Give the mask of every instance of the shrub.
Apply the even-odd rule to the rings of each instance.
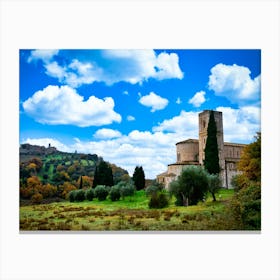
[[[149,208],[163,208],[168,206],[169,204],[169,198],[167,193],[162,191],[160,191],[152,194],[149,203]]]
[[[30,199],[33,195],[34,193],[34,188],[30,187],[23,186],[25,187],[20,187],[20,198]]]
[[[76,199],[76,192],[78,191],[74,190],[72,191],[70,191],[68,195],[69,200],[70,202],[74,202]]]
[[[77,189],[75,197],[75,201],[80,202],[84,201],[85,199],[85,194],[84,190],[80,190],[82,189],[78,190]]]
[[[250,183],[250,180],[243,174],[239,174],[234,176],[233,175],[231,182],[231,184],[235,190],[235,191],[239,191],[241,189],[245,187],[248,187]]]
[[[64,182],[62,186],[61,184],[59,187],[59,196],[64,199],[67,198],[69,192],[77,189],[74,185],[69,182]]]
[[[102,185],[98,185],[94,190],[95,198],[96,196],[98,200],[101,201],[106,200],[108,193],[109,193],[108,188],[105,187],[107,186]]]
[[[33,203],[40,203],[42,201],[43,197],[43,195],[39,193],[34,193],[36,194],[32,195],[31,200]]]
[[[88,201],[92,201],[95,196],[94,191],[95,190],[91,188],[91,189],[86,190],[85,195],[85,196]]]
[[[116,201],[120,199],[121,195],[121,191],[120,193],[121,188],[117,185],[116,185],[112,187],[111,188],[109,195],[109,196],[112,201]]]
[[[149,196],[154,194],[158,192],[159,190],[160,192],[160,190],[159,186],[155,185],[150,185],[152,186],[147,187],[145,191],[147,196]]]
[[[134,185],[133,185],[130,183],[125,183],[121,185],[120,190],[121,197],[124,199],[126,197],[130,196],[130,197],[134,195],[136,189],[135,189]]]
[[[50,184],[47,184],[40,187],[40,192],[43,196],[45,198],[52,197],[56,195],[57,191],[57,187]]]
[[[261,187],[260,182],[254,182],[249,185],[244,187],[239,191],[235,195],[232,199],[228,210],[236,227],[247,230],[257,230],[261,229]]]

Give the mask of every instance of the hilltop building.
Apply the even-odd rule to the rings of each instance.
[[[40,156],[41,155],[54,154],[54,153],[58,152],[56,148],[51,146],[51,144],[49,144],[47,148],[43,146],[33,145],[27,143],[25,144],[21,144],[20,147],[20,155],[36,155]]]
[[[207,138],[207,129],[211,110],[205,110],[199,114],[199,139],[189,139],[176,143],[177,160],[176,163],[169,164],[167,171],[157,176],[157,181],[165,185],[165,188],[168,188],[169,184],[176,179],[181,174],[183,167],[190,165],[203,165],[205,157],[204,151]],[[225,142],[224,141],[222,112],[214,111],[214,116],[217,128],[217,141],[219,154],[220,174],[222,181],[222,186],[225,188],[232,188],[231,184],[231,180],[233,176],[240,173],[237,169],[237,164],[240,159],[242,150],[247,145]]]

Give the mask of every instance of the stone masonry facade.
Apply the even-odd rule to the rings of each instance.
[[[190,165],[199,165],[203,166],[203,162],[205,158],[205,154],[204,151],[207,139],[207,130],[211,110],[205,110],[199,114],[199,139],[189,139],[176,143],[177,160],[176,163],[169,164],[167,171],[157,176],[157,182],[164,184],[166,189],[172,181],[176,180],[181,173],[184,167]],[[227,188],[232,188],[231,183],[232,176],[239,174],[237,168],[237,164],[240,159],[242,151],[246,145],[234,143],[224,142],[223,125],[223,121],[222,112],[214,111],[214,116],[217,128],[217,139],[219,155],[220,175],[222,182],[222,187]]]

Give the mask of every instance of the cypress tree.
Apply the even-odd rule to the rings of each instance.
[[[93,184],[93,188],[94,188],[98,185],[112,186],[114,185],[112,169],[109,165],[109,164],[104,161],[101,161],[99,165],[96,167]]]
[[[80,180],[80,184],[79,189],[82,189],[83,187],[83,180],[81,175]]]
[[[135,171],[134,171],[132,179],[133,179],[134,183],[135,186],[137,190],[139,190],[144,189],[145,185],[145,176],[144,171],[142,167],[143,166],[136,166]]]
[[[220,172],[219,159],[218,147],[217,138],[217,129],[213,111],[211,111],[207,130],[207,137],[206,144],[204,152],[205,152],[204,166],[207,171],[211,174],[217,174]]]

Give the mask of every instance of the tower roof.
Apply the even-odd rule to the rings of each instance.
[[[211,110],[204,110],[198,114],[200,115],[201,114],[210,113],[212,111],[215,113],[221,113],[222,115],[222,112],[221,111]]]
[[[190,143],[198,143],[198,140],[196,139],[186,139],[188,140],[184,140],[176,143],[177,146],[177,144]]]

